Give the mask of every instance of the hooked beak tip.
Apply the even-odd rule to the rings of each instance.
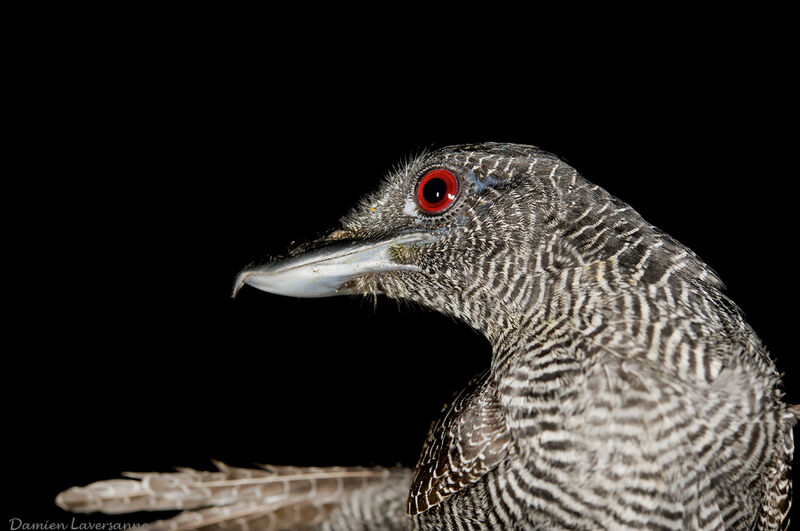
[[[232,293],[231,298],[235,299],[238,293],[241,289],[246,283],[247,277],[251,275],[250,271],[245,270],[240,272],[235,281]]]

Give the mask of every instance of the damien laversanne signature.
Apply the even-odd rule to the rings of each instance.
[[[138,527],[143,524],[116,522],[76,522],[74,516],[71,521],[54,522],[49,520],[41,521],[26,521],[19,518],[9,518],[9,527],[10,531],[27,531],[31,530],[44,531],[76,530],[89,531],[109,531],[124,530]]]

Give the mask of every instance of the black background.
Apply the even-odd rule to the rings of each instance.
[[[242,22],[248,15],[217,20],[208,15],[201,24],[177,17],[168,24],[98,25],[60,33],[44,45],[25,40],[29,59],[19,61],[16,135],[17,177],[5,198],[7,246],[14,270],[6,276],[5,424],[9,516],[31,521],[70,521],[51,501],[60,490],[131,471],[166,470],[175,465],[208,468],[210,457],[246,467],[256,462],[301,465],[414,464],[429,425],[445,402],[490,361],[490,346],[481,336],[447,317],[382,299],[378,303],[350,297],[309,300],[282,298],[246,288],[235,301],[229,297],[235,275],[246,263],[328,229],[396,164],[421,150],[455,143],[497,141],[533,144],[555,153],[695,251],[718,272],[786,374],[787,402],[800,402],[794,383],[796,312],[795,206],[797,91],[780,31],[709,33],[703,27],[660,33],[650,42],[647,29],[617,40],[601,35],[572,48],[555,39],[546,47],[503,41],[466,50],[403,49],[419,35],[392,33],[392,49],[333,31],[316,41],[275,36],[277,21],[263,28]],[[96,516],[91,521],[144,521],[140,514],[130,518]]]

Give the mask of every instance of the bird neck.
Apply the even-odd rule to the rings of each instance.
[[[714,273],[688,249],[654,229],[631,242],[613,243],[613,252],[596,252],[591,256],[577,254],[575,242],[567,239],[545,242],[531,254],[533,265],[502,275],[497,267],[497,274],[505,279],[500,283],[482,282],[482,288],[469,293],[468,301],[461,301],[459,317],[483,333],[493,345],[493,366],[497,371],[515,354],[522,352],[537,359],[563,357],[559,362],[566,363],[566,357],[575,356],[575,343],[618,320],[622,299],[653,300],[661,307],[669,307],[671,298],[669,292],[680,292],[685,285],[700,297],[717,297],[723,286]]]

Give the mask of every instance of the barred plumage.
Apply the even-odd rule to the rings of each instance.
[[[377,481],[338,491],[335,497],[286,501],[279,509],[317,507],[303,524],[333,529],[381,528],[438,529],[651,529],[776,529],[787,525],[791,498],[792,430],[798,411],[783,404],[780,378],[771,359],[714,272],[690,250],[642,219],[632,208],[586,180],[559,158],[532,147],[500,143],[450,147],[422,155],[389,177],[381,189],[343,219],[340,228],[311,246],[303,246],[286,259],[246,269],[237,281],[237,289],[246,283],[266,290],[298,295],[379,294],[412,301],[462,320],[485,335],[494,346],[490,370],[462,393],[432,430],[412,481],[409,471],[375,471]],[[445,169],[457,176],[460,188],[442,212],[426,213],[415,201],[419,179],[432,169]],[[90,506],[75,504],[87,491],[78,488],[60,501],[73,511]],[[262,522],[268,522],[276,509],[263,500]],[[224,505],[248,500],[227,496]]]

